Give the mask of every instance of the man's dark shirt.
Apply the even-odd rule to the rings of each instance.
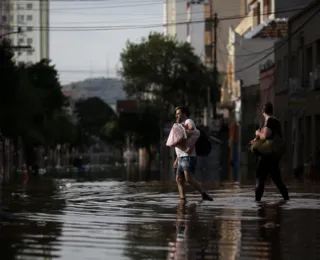
[[[281,125],[280,121],[273,117],[269,117],[265,124],[265,127],[268,127],[272,132],[270,137],[275,136],[273,135],[278,134],[282,139],[282,134]]]

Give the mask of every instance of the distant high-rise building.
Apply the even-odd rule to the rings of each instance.
[[[173,36],[177,38],[177,40],[182,41],[186,41],[187,39],[187,24],[186,26],[187,20],[187,0],[165,0],[164,3],[164,33],[167,35]]]
[[[24,46],[30,45],[32,49],[24,51],[18,51],[16,54],[16,62],[33,63],[37,62],[42,59],[49,58],[49,0],[35,0],[31,1],[25,0],[12,0],[10,3],[10,27],[13,31],[21,27],[22,33],[16,34],[12,34],[11,38],[13,45],[19,46],[23,45]]]
[[[3,36],[7,34],[9,30],[10,11],[10,9],[9,0],[0,0],[0,36]],[[5,37],[0,37],[3,38]]]

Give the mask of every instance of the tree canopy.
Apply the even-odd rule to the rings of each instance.
[[[116,115],[112,108],[101,99],[98,97],[92,97],[77,101],[75,107],[76,113],[78,117],[79,123],[85,130],[91,134],[96,136],[101,137],[101,131],[105,124],[108,122],[114,121],[116,119]]]
[[[36,144],[51,145],[68,142],[74,142],[76,138],[76,126],[70,122],[69,118],[64,109],[67,104],[67,99],[63,94],[57,71],[50,60],[41,60],[40,62],[28,65],[24,64],[17,65],[14,59],[14,54],[9,43],[5,41],[1,41],[0,46],[0,68],[2,73],[0,75],[0,129],[4,136],[15,139],[19,136],[23,138],[25,144],[35,145]]]
[[[124,80],[124,88],[128,95],[142,99],[148,94],[152,95],[163,102],[173,105],[178,104],[186,104],[190,103],[205,104],[207,97],[207,87],[214,85],[211,74],[201,61],[201,60],[194,52],[193,48],[187,42],[179,42],[173,38],[157,33],[151,33],[148,38],[144,39],[139,43],[136,43],[128,41],[125,48],[121,54],[122,69],[120,72]]]

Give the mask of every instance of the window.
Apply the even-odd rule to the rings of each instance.
[[[264,5],[263,9],[264,15],[264,20],[267,20],[269,16],[271,13],[271,0],[264,0]]]
[[[31,10],[32,8],[32,3],[28,3],[26,7],[27,7],[28,10]]]
[[[309,78],[309,73],[313,71],[313,49],[311,45],[310,47],[306,48],[306,62],[305,66],[307,75],[306,74],[307,78],[308,80]]]
[[[313,73],[313,50],[312,46],[308,46],[305,50],[305,54],[304,63],[302,66],[303,68],[302,72],[304,73],[303,78],[304,82],[301,83],[306,87],[309,87],[311,82],[310,81],[310,74]]]
[[[32,15],[27,15],[27,21],[32,21],[33,18]]]
[[[31,32],[33,31],[33,28],[31,26],[27,26],[29,27],[26,27],[26,31]]]
[[[7,21],[7,18],[4,14],[2,17],[2,21],[5,22]]]
[[[316,52],[317,50],[316,57],[316,65],[320,65],[320,40],[318,40],[316,44]]]
[[[10,22],[13,23],[14,21],[14,16],[12,15],[10,15]]]
[[[207,32],[211,32],[213,27],[212,21],[210,19],[206,19],[205,22],[205,31]]]
[[[33,43],[33,39],[32,38],[28,38],[27,40],[27,44],[30,45]]]
[[[28,50],[27,53],[27,55],[32,55],[33,53],[33,51],[32,50]]]
[[[279,83],[281,84],[283,83],[282,80],[283,79],[282,74],[283,70],[282,72],[282,61],[280,60],[278,60],[276,64],[276,75],[278,80],[279,78]]]
[[[261,6],[260,3],[257,3],[256,7],[253,10],[253,19],[254,21],[253,26],[255,27],[261,23],[261,16],[260,18],[261,14],[260,10]]]
[[[20,44],[24,43],[24,39],[23,38],[19,38],[18,43]]]
[[[261,22],[261,6],[260,1],[257,5],[257,24],[258,26]]]
[[[23,22],[24,20],[24,15],[18,15],[18,22]]]
[[[205,52],[206,62],[208,63],[212,63],[213,50],[213,46],[212,44],[208,44],[206,45],[205,46]]]
[[[292,77],[296,77],[298,76],[297,72],[298,74],[297,63],[298,61],[297,54],[293,54],[291,55],[290,64],[290,69],[289,76]]]

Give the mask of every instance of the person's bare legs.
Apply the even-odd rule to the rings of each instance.
[[[184,199],[186,199],[185,194],[185,190],[184,188],[185,182],[183,178],[180,177],[182,176],[176,175],[176,180],[177,184],[180,197],[180,199],[186,200]]]
[[[201,193],[202,195],[203,191],[199,183],[193,178],[192,174],[191,174],[186,171],[184,171],[184,174],[186,182],[190,185],[196,190],[200,193]]]
[[[203,200],[207,200],[212,201],[213,199],[205,192],[203,190],[201,186],[193,177],[193,175],[186,171],[184,171],[184,174],[186,182],[190,185],[202,195]]]

